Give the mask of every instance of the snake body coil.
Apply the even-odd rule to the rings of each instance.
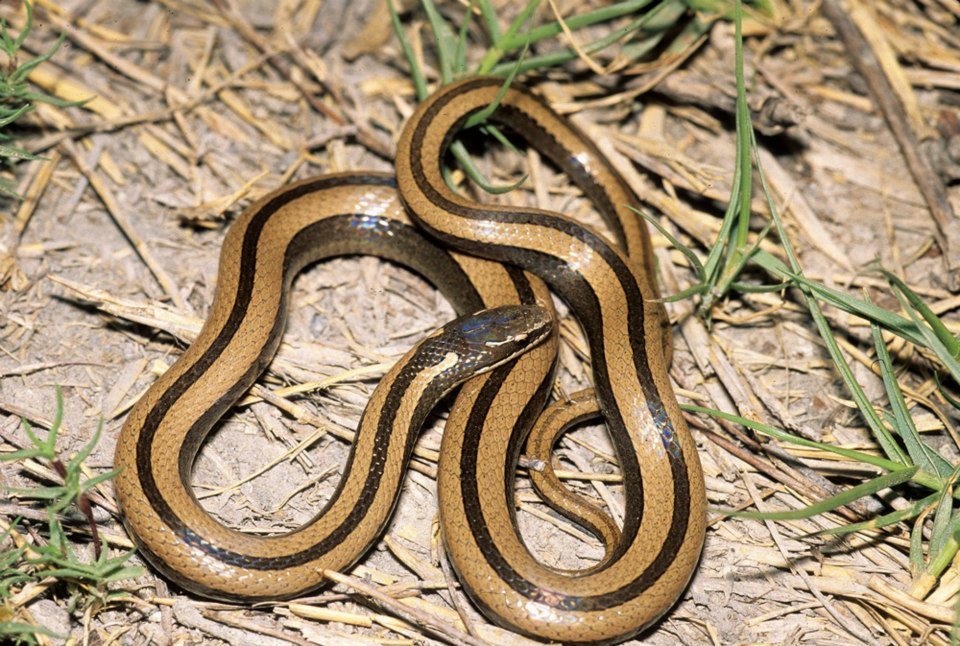
[[[188,484],[198,446],[217,419],[250,387],[272,358],[282,334],[286,294],[293,275],[306,263],[334,255],[369,252],[408,265],[439,287],[461,314],[498,306],[525,306],[506,317],[526,322],[506,331],[511,343],[525,336],[544,341],[514,359],[515,350],[479,361],[486,373],[467,380],[454,404],[443,435],[438,484],[443,537],[465,589],[494,620],[526,633],[560,641],[608,641],[628,637],[651,623],[676,601],[697,564],[704,533],[704,491],[696,449],[670,388],[663,352],[668,345],[656,292],[649,238],[629,206],[637,200],[605,159],[575,128],[530,93],[514,86],[501,99],[492,119],[511,128],[563,169],[596,205],[616,239],[614,244],[592,230],[546,210],[478,205],[452,192],[443,181],[439,161],[463,120],[497,99],[500,80],[479,78],[448,86],[422,104],[402,134],[397,155],[397,182],[380,174],[331,175],[294,184],[261,199],[232,226],[223,245],[216,295],[209,317],[196,341],[135,405],[118,440],[116,486],[128,527],[149,560],[183,587],[214,598],[254,600],[296,597],[324,583],[321,570],[347,568],[376,540],[392,511],[419,423],[438,393],[464,378],[459,364],[475,361],[462,343],[476,321],[448,330],[461,349],[426,362],[413,352],[383,379],[367,407],[337,493],[315,519],[296,532],[268,538],[229,530],[202,511]],[[601,537],[608,548],[602,563],[584,572],[559,572],[534,560],[518,536],[514,513],[513,474],[525,441],[549,395],[558,340],[540,321],[551,300],[541,278],[568,303],[585,330],[590,346],[596,394],[620,461],[626,502],[623,528],[558,484],[549,466],[535,479],[548,502]],[[575,409],[552,406],[547,417],[565,426],[597,412],[590,393],[575,396]],[[558,428],[542,421],[532,433],[530,452],[547,457]],[[397,191],[417,222],[445,245],[473,256],[447,251],[424,237],[407,219]]]

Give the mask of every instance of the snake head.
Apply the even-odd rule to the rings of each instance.
[[[515,358],[542,342],[553,332],[554,322],[550,312],[545,308],[535,305],[505,305],[484,310],[458,318],[442,327],[422,342],[417,353],[426,358],[428,363],[443,370],[445,379],[451,386],[461,382],[476,374],[486,372]]]

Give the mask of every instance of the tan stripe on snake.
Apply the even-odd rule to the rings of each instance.
[[[292,598],[325,583],[321,571],[347,569],[375,542],[389,519],[420,422],[441,392],[469,376],[463,369],[480,364],[486,372],[468,379],[457,396],[444,431],[438,482],[443,540],[464,588],[491,619],[526,634],[567,642],[624,640],[649,625],[675,603],[697,565],[704,533],[704,492],[697,451],[670,388],[663,351],[668,345],[657,296],[649,238],[629,206],[637,200],[608,162],[581,132],[526,90],[511,87],[490,119],[516,132],[568,174],[597,206],[616,242],[557,214],[530,208],[480,206],[446,187],[439,165],[447,144],[466,118],[495,100],[500,80],[479,77],[445,87],[420,106],[402,133],[397,155],[397,190],[389,177],[376,174],[332,175],[288,186],[256,202],[230,228],[222,250],[216,297],[199,338],[139,401],[124,426],[117,448],[117,489],[129,529],[148,559],[178,584],[209,597],[242,600]],[[316,518],[296,532],[263,538],[228,529],[203,512],[187,483],[197,449],[212,425],[254,382],[275,352],[283,327],[286,292],[293,275],[307,262],[344,253],[373,253],[413,267],[437,285],[462,313],[523,302],[524,306],[446,326],[439,355],[435,345],[410,353],[381,381],[367,407],[338,490]],[[547,464],[534,481],[550,504],[600,537],[607,548],[602,562],[586,570],[565,573],[533,559],[517,533],[512,479],[527,433],[535,425],[526,452]],[[561,429],[598,413],[597,401],[611,435],[623,475],[625,498],[623,527],[560,484],[550,466],[550,448]],[[590,347],[595,389],[553,406],[536,422],[551,389],[557,340],[541,323],[550,299],[540,278],[565,300],[584,328]],[[480,352],[503,343],[492,328],[508,328],[502,354],[479,359],[464,354],[464,338],[480,327]],[[442,244],[436,246],[408,224],[397,191],[417,223]],[[526,337],[545,341],[520,354],[511,337]]]

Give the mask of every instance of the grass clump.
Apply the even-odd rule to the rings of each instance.
[[[36,103],[40,102],[62,107],[73,106],[81,103],[65,101],[32,89],[27,79],[32,70],[52,57],[63,43],[63,35],[43,54],[27,60],[21,60],[22,47],[33,26],[33,9],[30,2],[25,1],[26,22],[17,35],[12,34],[6,20],[0,18],[0,49],[6,57],[0,67],[0,163],[11,171],[18,161],[42,159],[24,149],[10,143],[14,138],[9,129],[17,120],[35,109]],[[0,176],[0,194],[19,199],[13,180]]]
[[[893,488],[908,502],[900,508],[865,521],[844,524],[819,532],[830,536],[887,528],[902,523],[911,523],[910,563],[913,581],[908,593],[916,599],[925,599],[960,552],[960,515],[956,486],[960,468],[941,456],[918,432],[895,370],[883,333],[895,335],[919,348],[937,377],[944,399],[960,409],[960,402],[941,386],[946,377],[960,385],[960,343],[930,308],[904,281],[888,271],[880,270],[901,305],[901,312],[888,311],[870,302],[806,278],[789,239],[759,162],[756,137],[750,121],[745,91],[740,2],[736,2],[734,18],[736,22],[737,154],[732,190],[719,236],[703,262],[694,251],[669,238],[690,259],[698,282],[673,298],[700,297],[699,313],[709,324],[712,307],[732,293],[795,289],[807,309],[835,367],[882,455],[837,447],[827,443],[811,441],[751,419],[694,405],[683,405],[683,409],[737,423],[777,441],[820,450],[881,469],[883,474],[800,509],[780,512],[714,510],[727,515],[770,520],[803,519],[828,512],[867,496]],[[878,372],[883,382],[886,406],[873,403],[857,381],[824,314],[821,302],[858,316],[869,323]],[[754,188],[754,171],[772,218],[750,242],[750,202]],[[777,234],[785,261],[761,249],[759,244],[772,230]],[[759,268],[776,281],[771,284],[748,282],[741,278],[748,267]]]
[[[83,476],[83,462],[98,442],[102,429],[102,422],[89,442],[67,461],[61,458],[56,448],[63,412],[63,400],[59,387],[56,393],[56,413],[47,436],[41,439],[24,419],[22,427],[32,443],[32,447],[0,455],[0,461],[38,460],[48,465],[61,479],[61,483],[25,489],[5,488],[13,498],[37,500],[43,502],[46,519],[45,537],[30,531],[31,540],[22,529],[20,517],[7,524],[1,520],[0,547],[0,642],[6,639],[35,644],[37,635],[58,637],[47,630],[21,619],[21,608],[43,590],[54,586],[65,599],[68,611],[82,613],[86,618],[111,604],[127,597],[127,593],[109,590],[110,583],[140,575],[142,569],[125,565],[133,551],[114,556],[100,536],[92,512],[89,492],[97,485],[115,476],[117,472],[111,471],[89,478]],[[61,514],[72,506],[78,508],[86,521],[93,541],[94,558],[88,561],[78,555],[61,522]]]

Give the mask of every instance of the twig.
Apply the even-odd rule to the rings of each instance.
[[[253,646],[258,645],[283,646],[291,641],[288,637],[281,640],[265,635],[254,636],[244,630],[227,626],[207,618],[195,604],[179,600],[174,603],[173,612],[176,619],[181,625],[197,629],[227,643]]]
[[[234,616],[235,613],[223,611],[205,610],[200,610],[200,614],[208,619],[236,628],[249,632],[256,633],[271,637],[302,646],[310,646],[314,642],[291,635],[279,630]]]
[[[40,362],[25,364],[8,369],[0,370],[0,377],[4,377],[30,374],[36,372],[68,366],[75,366],[79,365],[86,366],[90,366],[107,367],[107,364],[101,362],[78,360],[72,361],[62,361]]]
[[[489,646],[486,642],[461,631],[445,622],[440,621],[426,613],[402,603],[378,589],[363,582],[355,577],[328,570],[323,570],[324,576],[332,581],[349,587],[361,594],[375,600],[380,604],[402,618],[424,627],[436,634],[441,635],[452,643],[473,646]]]
[[[440,550],[439,559],[440,564],[446,583],[451,602],[458,615],[469,633],[475,637],[481,638],[474,623],[471,619],[468,613],[465,605],[458,594],[456,581],[455,577],[444,550]]]
[[[17,236],[22,236],[53,174],[61,159],[61,155],[55,151],[48,160],[40,162],[41,165],[27,191],[15,217],[14,226]]]

